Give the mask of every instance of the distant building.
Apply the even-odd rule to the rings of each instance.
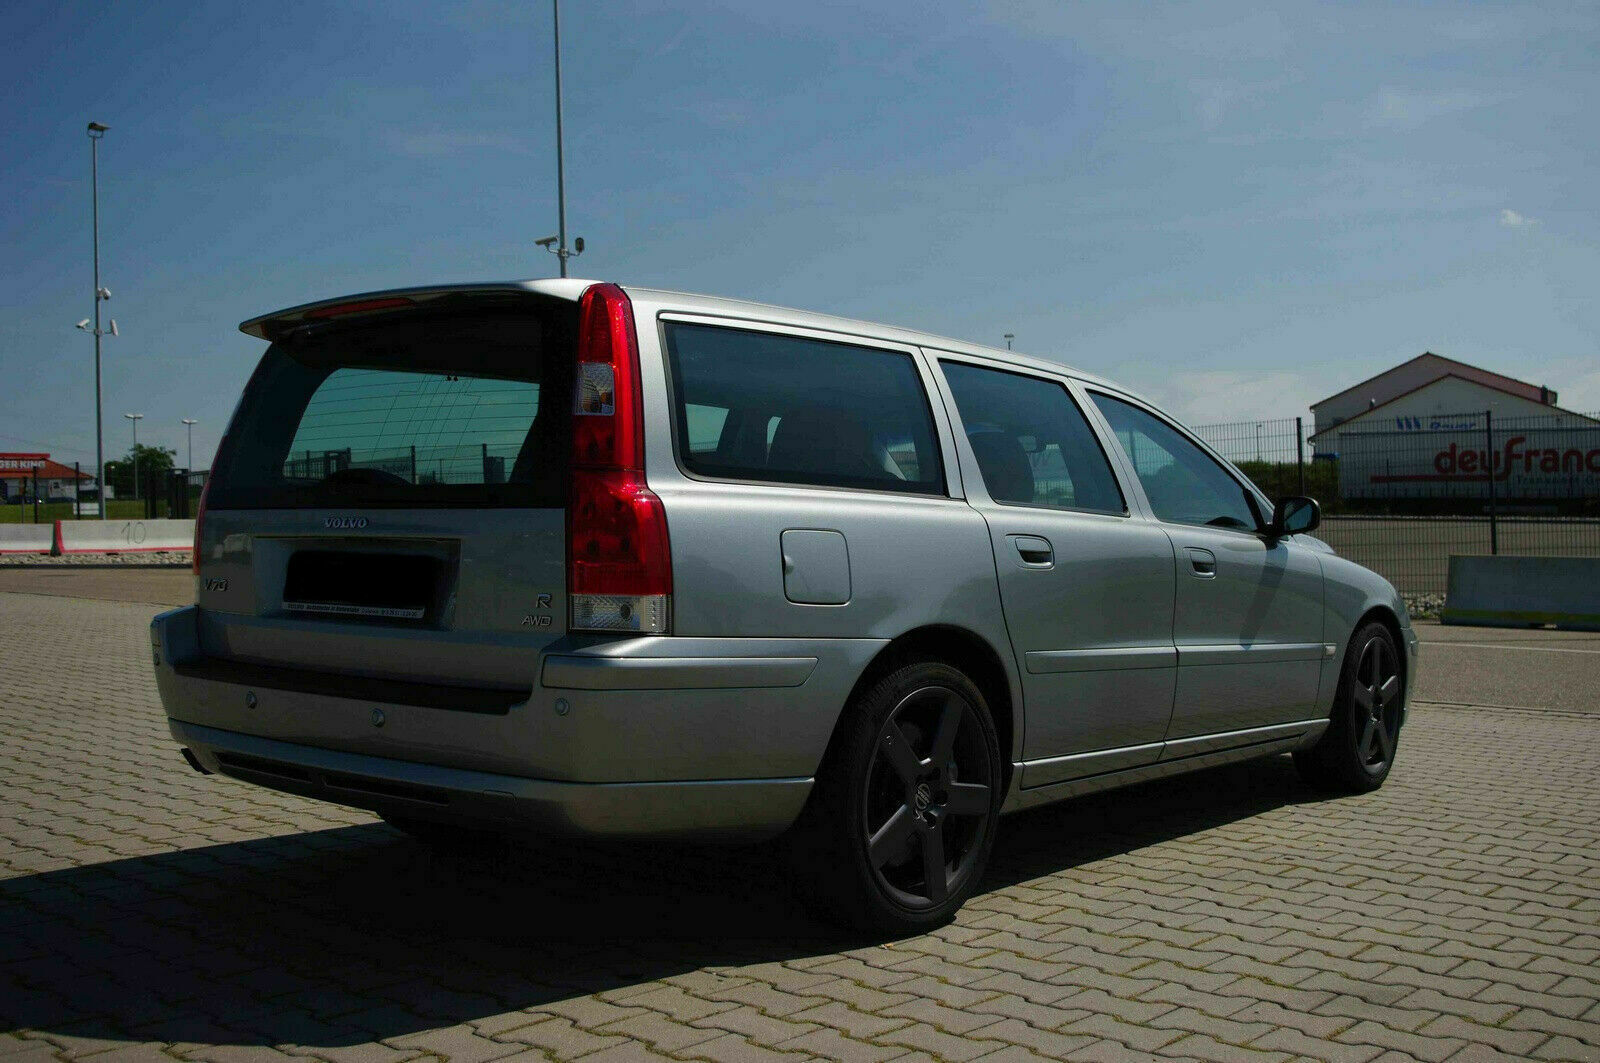
[[[1340,459],[1340,492],[1348,498],[1476,498],[1489,496],[1491,469],[1501,497],[1533,499],[1594,497],[1600,490],[1600,420],[1558,407],[1556,391],[1428,352],[1313,404],[1315,457]]]
[[[1319,452],[1338,452],[1337,435],[1344,430],[1375,431],[1440,431],[1449,426],[1433,422],[1491,411],[1498,418],[1567,416],[1589,425],[1593,420],[1557,407],[1557,393],[1546,385],[1535,385],[1430,352],[1425,353],[1311,405],[1314,421],[1313,441]]]
[[[49,453],[0,453],[0,499],[11,500],[33,496],[36,475],[40,499],[74,498],[74,479],[83,490],[92,489],[94,482],[92,474],[79,472],[50,458]]]

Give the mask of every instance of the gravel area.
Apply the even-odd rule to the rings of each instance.
[[[1403,597],[1406,603],[1410,619],[1437,619],[1445,602],[1445,595],[1441,593],[1403,593]]]
[[[54,557],[43,554],[17,554],[0,556],[0,567],[55,567],[59,566],[98,567],[168,568],[173,567],[187,568],[191,566],[192,551],[187,550],[127,553],[103,553],[64,555]]]

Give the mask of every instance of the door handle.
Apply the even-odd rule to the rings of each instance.
[[[1053,563],[1053,548],[1050,542],[1043,537],[1027,535],[1011,535],[1009,537],[1023,564],[1033,567],[1050,567]]]
[[[1192,573],[1198,578],[1207,579],[1216,578],[1217,570],[1215,555],[1210,551],[1203,548],[1185,548],[1190,561]]]

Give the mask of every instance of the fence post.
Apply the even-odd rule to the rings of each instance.
[[[1303,422],[1301,417],[1295,417],[1297,449],[1298,486],[1298,494],[1304,496],[1306,491],[1305,482],[1305,466]]]
[[[39,524],[39,497],[38,468],[36,465],[32,471],[33,495],[33,524]]]
[[[1498,555],[1497,528],[1497,504],[1495,478],[1495,451],[1492,420],[1492,410],[1485,410],[1486,451],[1488,484],[1488,505],[1489,515],[1491,555]]]

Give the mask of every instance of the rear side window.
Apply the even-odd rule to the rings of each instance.
[[[1126,506],[1107,459],[1084,416],[1066,389],[1060,383],[1018,374],[947,361],[940,364],[953,395],[986,488],[996,502],[1125,514]]]
[[[209,503],[218,508],[302,508],[353,505],[394,506],[563,506],[569,460],[572,356],[569,322],[524,311],[441,318],[431,317],[337,329],[297,342],[280,342],[269,349],[247,388],[217,465]]]
[[[709,477],[936,494],[944,494],[943,474],[930,407],[914,363],[907,354],[769,333],[669,322],[666,335],[673,386],[679,457],[688,472]]]

